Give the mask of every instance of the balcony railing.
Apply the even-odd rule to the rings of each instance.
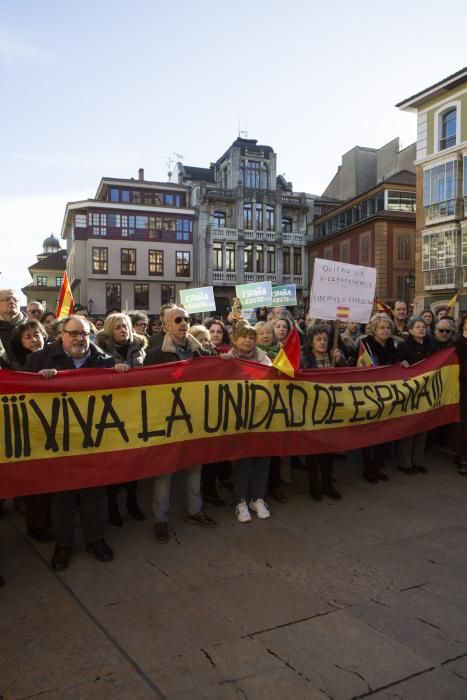
[[[237,274],[234,272],[217,271],[219,272],[213,272],[213,283],[229,284],[236,283],[237,279]]]
[[[276,241],[276,233],[269,231],[245,229],[244,232],[244,238],[247,240],[251,240],[255,239],[257,240]]]
[[[305,241],[305,232],[286,232],[282,234],[284,243],[302,245]]]
[[[305,202],[303,201],[301,197],[297,196],[283,195],[281,199],[282,202],[282,206],[291,207],[303,207],[305,206]]]
[[[220,240],[229,240],[227,241],[237,240],[238,236],[237,228],[224,228],[226,227],[218,228],[211,225],[211,231],[213,239]]]
[[[226,199],[230,200],[236,198],[235,190],[230,189],[214,188],[206,188],[204,194],[206,198],[213,199]]]

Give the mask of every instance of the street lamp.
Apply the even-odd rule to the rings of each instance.
[[[407,303],[408,307],[411,302],[411,298],[413,297],[413,294],[411,294],[411,289],[414,288],[415,284],[415,276],[411,271],[405,278],[405,283],[407,287]]]

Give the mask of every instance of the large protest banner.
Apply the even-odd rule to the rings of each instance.
[[[228,361],[212,357],[133,369],[124,375],[109,369],[94,369],[62,372],[47,381],[37,375],[1,370],[0,378],[0,497],[55,491],[133,480],[208,462],[254,456],[307,454],[351,449],[396,439],[457,420],[459,395],[457,357],[454,350],[445,350],[407,369],[397,365],[367,369],[338,368],[302,371],[294,381],[270,367],[247,361]]]

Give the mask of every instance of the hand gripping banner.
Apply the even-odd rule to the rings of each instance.
[[[213,461],[254,456],[295,455],[348,450],[397,439],[458,420],[459,387],[457,354],[447,349],[405,370],[399,364],[381,368],[305,370],[294,380],[270,367],[250,362],[207,357],[175,363],[137,368],[121,375],[109,369],[65,371],[48,380],[32,374],[2,370],[0,374],[0,497],[58,491],[139,479]]]

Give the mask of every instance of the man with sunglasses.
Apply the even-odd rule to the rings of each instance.
[[[28,318],[20,309],[19,295],[13,289],[2,289],[0,292],[0,341],[10,361],[13,359],[10,356],[10,339],[13,329]]]
[[[441,317],[436,323],[432,343],[435,352],[454,346],[454,327],[452,321],[447,317]]]
[[[144,360],[144,365],[158,364],[190,359],[209,354],[195,338],[189,332],[189,326],[190,320],[183,308],[175,306],[165,310],[164,319],[165,336],[161,346],[149,349]],[[203,504],[200,491],[201,466],[195,466],[184,471],[186,494],[187,521],[192,524],[208,528],[214,527],[218,524],[203,511]],[[153,502],[153,509],[155,517],[155,538],[160,543],[167,543],[170,539],[168,527],[168,518],[171,484],[173,473],[160,475],[154,478]]]
[[[55,551],[51,563],[51,568],[55,571],[62,571],[67,568],[72,552],[75,510],[79,509],[82,529],[86,543],[86,548],[99,562],[111,562],[114,554],[103,538],[105,512],[107,511],[107,501],[105,487],[91,487],[77,490],[53,493],[51,497],[52,528],[56,541]],[[61,338],[46,346],[42,350],[28,354],[26,362],[26,370],[39,373],[44,379],[52,379],[61,370],[70,370],[88,368],[112,368],[118,372],[124,372],[129,370],[128,364],[118,363],[90,341],[90,325],[84,316],[73,315],[64,320]]]

